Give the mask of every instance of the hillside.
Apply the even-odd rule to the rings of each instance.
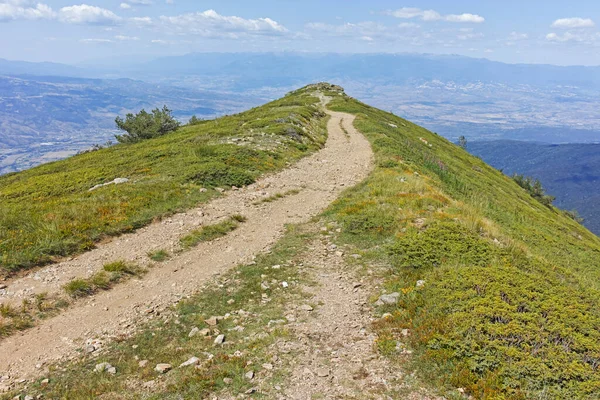
[[[243,242],[257,237],[253,228],[202,243],[195,253],[177,253],[148,273],[162,276],[161,290],[181,284],[180,268],[193,269],[187,280],[211,267],[214,278],[204,277],[194,294],[185,291],[166,309],[145,305],[137,317],[88,336],[88,344],[75,342],[73,346],[85,349],[74,362],[45,362],[37,378],[27,382],[27,387],[11,386],[10,394],[42,394],[47,398],[190,398],[194,397],[328,398],[446,398],[517,399],[542,398],[597,399],[600,385],[600,239],[556,208],[544,206],[506,176],[445,139],[399,117],[368,106],[326,85],[305,87],[272,104],[222,121],[254,121],[257,111],[266,119],[281,118],[277,106],[313,101],[307,108],[314,110],[316,95],[329,96],[328,142],[345,134],[348,145],[335,148],[342,152],[364,134],[374,152],[374,168],[360,183],[349,185],[326,210],[316,216],[290,224],[280,241],[246,257],[239,257],[238,266],[202,257],[215,246],[230,261]],[[140,278],[140,282],[125,283],[106,294],[74,306],[72,313],[90,313],[96,303],[110,314],[126,297],[158,289],[139,289],[151,278]],[[43,334],[56,318],[68,318],[68,310],[61,316],[40,323],[40,328],[0,344],[0,352]],[[309,193],[305,200],[291,204],[288,196],[275,196],[255,207],[280,207],[289,214],[311,202]],[[138,152],[171,142],[176,149],[187,130],[139,145]],[[316,161],[289,169],[318,168],[340,160],[315,153]],[[82,156],[66,161],[77,171],[96,171],[91,161]],[[254,214],[244,224],[269,224],[272,209],[265,209],[262,219]],[[328,175],[340,175],[357,163],[348,156],[347,167],[337,165]],[[9,177],[13,186],[31,176],[24,173]],[[5,199],[17,199],[26,191],[15,187]],[[162,163],[176,162],[182,154],[163,155]],[[248,194],[266,190],[267,182],[259,181]],[[181,185],[179,171],[162,179]],[[93,183],[80,173],[80,191]],[[235,157],[223,159],[223,165],[236,166]],[[40,180],[44,168],[29,171]],[[201,200],[186,196],[186,206]],[[119,147],[104,155],[126,151]],[[236,130],[238,123],[221,127]],[[12,262],[13,269],[25,266]]]
[[[555,206],[567,210],[576,210],[584,219],[584,225],[600,236],[600,144],[568,144],[554,145],[515,141],[490,141],[488,142],[470,142],[467,150],[508,175],[517,173],[536,178],[540,180],[547,192],[556,197]]]

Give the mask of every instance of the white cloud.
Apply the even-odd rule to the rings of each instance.
[[[153,24],[153,22],[152,18],[148,17],[131,17],[133,18],[129,18],[129,22],[139,26],[149,26]]]
[[[90,38],[88,39],[84,39],[78,40],[82,43],[91,44],[100,44],[113,43],[113,41],[109,39],[102,39],[94,38]]]
[[[191,13],[175,16],[161,16],[159,19],[161,26],[174,33],[181,34],[192,34],[207,37],[215,37],[236,39],[242,36],[258,36],[281,35],[289,32],[284,26],[269,18],[247,19],[235,16],[224,16],[219,14],[213,10],[208,10],[203,12]]]
[[[116,35],[115,38],[116,40],[123,41],[136,41],[140,40],[139,37],[133,36]]]
[[[102,25],[114,25],[119,23],[123,19],[111,11],[103,8],[83,4],[71,6],[61,8],[59,14],[59,20],[64,23],[77,24]]]
[[[564,18],[555,20],[551,26],[551,27],[556,28],[566,29],[583,28],[592,28],[596,25],[593,20],[588,18],[584,19],[585,18]]]
[[[525,40],[529,38],[529,35],[525,33],[519,33],[515,31],[514,31],[510,33],[508,39],[510,41],[516,41]]]
[[[37,19],[50,19],[55,17],[55,14],[51,7],[42,3],[34,3],[30,1],[16,0],[10,0],[2,1],[0,0],[0,22],[5,22],[13,20],[22,19],[36,20]]]
[[[598,45],[600,41],[600,33],[587,33],[579,31],[580,32],[567,32],[561,35],[553,32],[546,35],[546,40],[557,43],[561,43],[572,42],[591,45]]]
[[[153,1],[149,0],[128,0],[129,3],[137,5],[152,5],[153,3]]]
[[[443,21],[461,23],[481,23],[485,22],[485,18],[479,15],[470,13],[456,14],[443,15],[436,11],[432,10],[423,10],[419,8],[409,7],[406,7],[395,10],[389,10],[385,12],[388,15],[403,19],[409,19],[418,18],[424,21]]]
[[[131,5],[130,5],[127,3],[121,3],[120,6],[121,9],[130,9],[132,8]]]

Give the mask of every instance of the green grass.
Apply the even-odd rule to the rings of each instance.
[[[448,396],[456,396],[455,388],[464,388],[468,394],[481,399],[542,399],[549,398],[590,399],[599,397],[600,373],[600,240],[563,212],[538,201],[511,179],[441,137],[396,116],[367,106],[350,98],[339,96],[330,103],[330,109],[357,114],[355,125],[369,139],[375,152],[377,168],[365,182],[346,192],[326,213],[327,218],[343,226],[337,241],[361,250],[365,262],[384,266],[385,289],[401,293],[398,306],[383,306],[379,311],[392,313],[392,317],[375,324],[379,336],[377,346],[382,353],[402,364],[411,360],[423,380]],[[415,352],[410,360],[395,352],[394,342],[402,342]],[[409,338],[401,336],[402,329],[410,329]],[[418,279],[427,282],[421,287],[415,287]]]
[[[300,193],[300,189],[292,189],[282,193],[277,193],[273,195],[267,197],[253,203],[254,205],[258,205],[273,202],[286,197]]]
[[[158,262],[163,262],[167,260],[170,256],[168,252],[164,249],[160,249],[160,250],[153,251],[148,253],[148,257],[153,261]]]
[[[65,160],[46,164],[18,173],[0,176],[0,276],[8,276],[18,271],[54,261],[61,257],[88,250],[103,238],[134,230],[164,216],[189,209],[220,194],[214,190],[203,191],[202,188],[241,186],[250,184],[263,174],[285,168],[288,162],[292,162],[320,148],[326,140],[326,117],[317,106],[318,99],[305,92],[297,92],[274,102],[239,114],[180,128],[176,132],[157,138],[133,144],[120,144],[104,149],[75,156]],[[129,182],[87,191],[95,185],[111,181],[116,178],[128,178]]]
[[[246,222],[246,217],[239,215],[233,215],[225,220],[215,224],[206,226],[194,231],[180,239],[180,243],[184,249],[193,247],[202,242],[208,242],[224,236],[238,228],[240,223]]]
[[[86,297],[92,295],[101,290],[109,290],[116,284],[134,276],[142,276],[146,271],[135,264],[122,261],[117,261],[103,265],[103,270],[96,273],[88,278],[77,278],[64,285],[64,290],[70,297],[75,298]]]

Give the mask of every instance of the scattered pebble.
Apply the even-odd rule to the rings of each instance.
[[[164,374],[168,372],[172,369],[172,365],[171,364],[163,363],[159,363],[161,364],[157,364],[154,370],[159,373],[162,374]]]

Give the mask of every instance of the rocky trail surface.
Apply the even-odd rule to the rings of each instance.
[[[363,180],[372,169],[372,152],[368,141],[353,128],[354,115],[328,111],[331,117],[328,123],[328,139],[323,149],[277,174],[269,176],[246,188],[232,191],[206,205],[120,237],[89,252],[65,262],[49,266],[18,280],[9,283],[0,300],[10,302],[38,293],[61,291],[63,285],[76,277],[87,277],[100,270],[105,263],[120,260],[136,261],[147,260],[147,252],[163,249],[173,252],[179,248],[179,238],[200,226],[214,223],[239,213],[248,219],[237,229],[221,239],[203,243],[186,252],[177,253],[173,258],[150,269],[146,275],[118,285],[110,290],[79,301],[58,315],[40,322],[38,326],[0,341],[0,376],[2,385],[41,374],[49,364],[75,356],[78,348],[84,348],[88,338],[109,338],[132,332],[136,324],[153,312],[170,306],[182,298],[191,294],[217,274],[222,273],[234,266],[251,260],[253,256],[267,249],[281,237],[286,224],[306,222],[325,208],[346,188]],[[260,199],[291,191],[298,191],[270,202],[259,203]],[[297,390],[303,390],[300,382]]]

